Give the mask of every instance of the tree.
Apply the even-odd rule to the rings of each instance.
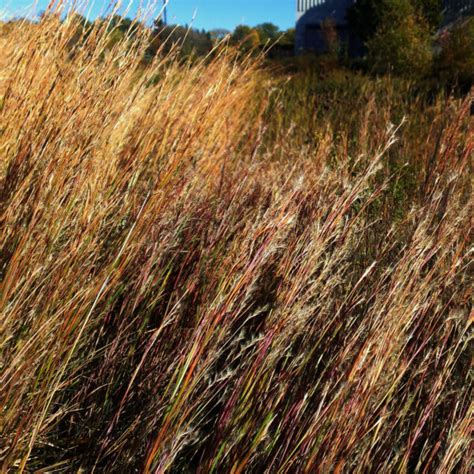
[[[438,72],[441,78],[449,83],[458,85],[467,90],[474,84],[474,17],[470,17],[465,20],[455,25],[449,30],[445,31],[439,39],[441,50],[437,63]]]
[[[294,45],[295,43],[296,30],[295,28],[291,28],[287,30],[286,30],[282,36],[280,40],[280,43],[286,45]]]
[[[219,41],[223,39],[231,33],[229,30],[221,28],[217,28],[209,31],[210,36],[213,41]]]
[[[149,58],[155,56],[160,49],[166,54],[174,48],[178,48],[180,55],[184,57],[204,56],[210,52],[213,46],[210,33],[190,28],[186,26],[172,25],[166,25],[160,17],[154,22],[153,39],[147,50],[146,55]]]
[[[430,70],[432,63],[432,48],[429,28],[425,20],[417,14],[415,9],[409,0],[384,0],[386,9],[381,16],[380,21],[374,36],[367,43],[369,64],[375,73],[391,73],[404,76],[423,76]]]
[[[73,32],[70,36],[67,43],[67,48],[72,55],[73,53],[73,49],[81,45],[91,32],[93,27],[93,24],[83,16],[79,14],[75,13],[68,18],[68,20],[71,24],[73,28]]]
[[[260,45],[261,40],[257,30],[245,25],[240,25],[235,28],[232,36],[232,40],[233,44],[237,45],[241,50],[246,52],[254,49]]]
[[[105,22],[108,22],[108,31],[109,35],[107,45],[107,49],[111,49],[117,44],[121,42],[127,34],[133,34],[133,21],[129,18],[118,15],[113,15],[113,17],[109,19],[105,19]]]
[[[132,27],[133,25],[133,20],[127,17],[123,17],[119,15],[113,15],[109,22],[109,30],[116,29],[120,31],[124,34],[128,33]]]
[[[391,14],[398,13],[398,16],[414,14],[425,22],[424,26],[428,26],[430,32],[435,30],[441,25],[443,4],[442,0],[412,0],[406,1],[380,0],[357,0],[354,4],[348,11],[347,16],[348,22],[352,30],[357,34],[359,38],[365,42],[373,38],[382,21],[387,21],[387,11]]]
[[[261,43],[273,42],[277,40],[281,33],[279,27],[269,22],[268,22],[257,25],[255,28],[259,35]]]
[[[364,42],[373,37],[379,25],[381,17],[382,9],[381,0],[357,0],[347,13],[347,19],[350,27],[357,35]]]
[[[435,31],[440,27],[442,20],[443,4],[443,0],[413,0],[413,4],[418,14],[423,16],[429,27],[431,31]]]
[[[249,26],[245,25],[238,25],[234,30],[234,31],[232,35],[232,43],[237,44],[243,41],[250,34],[252,30]]]

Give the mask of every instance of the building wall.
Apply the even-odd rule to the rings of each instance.
[[[340,37],[340,41],[349,41],[349,36],[347,28],[346,13],[349,7],[353,5],[354,0],[296,0],[297,21],[296,24],[296,48],[297,52],[308,50],[319,52],[324,52],[325,46],[324,38],[321,31],[321,25],[325,20],[330,19],[334,21]]]
[[[345,22],[345,17],[347,9],[353,4],[355,3],[355,0],[296,0],[296,4],[297,22],[301,19],[306,16],[313,18],[317,18],[321,21],[330,16],[338,22]]]
[[[332,3],[332,1],[330,0],[296,0],[297,20],[297,21],[309,10],[315,7],[322,6],[323,4]]]

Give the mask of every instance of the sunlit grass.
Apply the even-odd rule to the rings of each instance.
[[[358,78],[354,88],[314,89],[316,78],[283,78],[264,68],[259,58],[243,57],[222,45],[201,61],[182,62],[177,55],[157,56],[151,65],[142,63],[147,43],[146,30],[111,44],[107,26],[99,23],[79,40],[73,16],[63,23],[48,15],[42,22],[9,28],[0,39],[0,233],[1,369],[0,456],[5,470],[131,472],[469,472],[470,422],[473,407],[469,344],[472,333],[472,128],[466,103],[441,96],[429,102],[409,96],[410,86]]]

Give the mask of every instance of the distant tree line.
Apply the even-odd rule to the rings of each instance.
[[[280,45],[291,49],[294,45],[295,35],[295,28],[283,31],[277,26],[269,22],[263,23],[253,27],[245,25],[239,25],[232,31],[221,28],[214,29],[207,31],[203,29],[197,29],[187,25],[165,24],[160,17],[155,20],[150,27],[118,15],[106,19],[98,18],[95,22],[106,22],[110,33],[109,48],[117,43],[127,35],[133,37],[135,32],[144,28],[149,28],[150,43],[147,50],[145,59],[149,61],[159,52],[166,54],[173,50],[177,50],[182,57],[200,57],[205,56],[211,52],[215,45],[222,41],[226,41],[243,52],[259,51],[266,46]],[[78,41],[93,24],[80,15],[74,15],[78,26],[78,32],[74,39]]]
[[[185,56],[202,56],[207,54],[211,51],[215,44],[226,39],[233,45],[246,53],[268,45],[280,44],[281,45],[294,46],[295,29],[290,29],[282,32],[279,27],[269,22],[263,23],[253,27],[245,25],[239,25],[232,31],[225,29],[215,29],[208,31],[192,28],[187,26],[173,25],[166,25],[158,18],[153,25],[153,35],[154,39],[149,52],[153,55],[158,49],[164,45],[164,51],[167,52],[176,45],[179,45],[181,54]]]
[[[435,77],[449,84],[458,83],[466,90],[472,85],[474,77],[474,16],[469,16],[447,27],[443,26],[443,0],[357,0],[349,10],[347,16],[349,27],[364,44],[366,53],[361,65],[376,74],[390,74],[414,78]],[[203,57],[210,54],[215,46],[224,40],[247,55],[253,51],[278,51],[283,51],[285,55],[291,55],[294,50],[295,38],[295,29],[282,30],[272,23],[266,22],[255,26],[239,25],[232,31],[225,29],[215,29],[208,31],[187,26],[165,24],[159,16],[150,26],[117,15],[105,19],[100,17],[94,23],[101,23],[109,29],[109,39],[106,47],[110,48],[125,38],[131,38],[139,32],[148,34],[149,44],[143,59],[148,64],[159,53],[165,54],[174,49],[183,58]],[[329,19],[321,25],[327,44],[326,54],[347,65],[347,59],[336,30],[336,25]],[[85,38],[93,24],[82,16],[75,14],[74,19],[77,25],[77,32],[70,40],[71,47]]]

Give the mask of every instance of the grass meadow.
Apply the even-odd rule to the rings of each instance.
[[[174,50],[144,63],[149,33],[136,22],[120,41],[111,42],[112,31],[104,21],[86,32],[71,16],[61,22],[53,12],[38,22],[1,26],[0,49],[0,460],[4,472],[296,473],[470,473],[473,409],[472,376],[473,200],[472,196],[473,120],[469,114],[470,101],[441,92],[424,94],[408,81],[336,71],[323,78],[317,70],[289,72],[257,55],[244,56],[222,43],[203,59],[182,60]]]

